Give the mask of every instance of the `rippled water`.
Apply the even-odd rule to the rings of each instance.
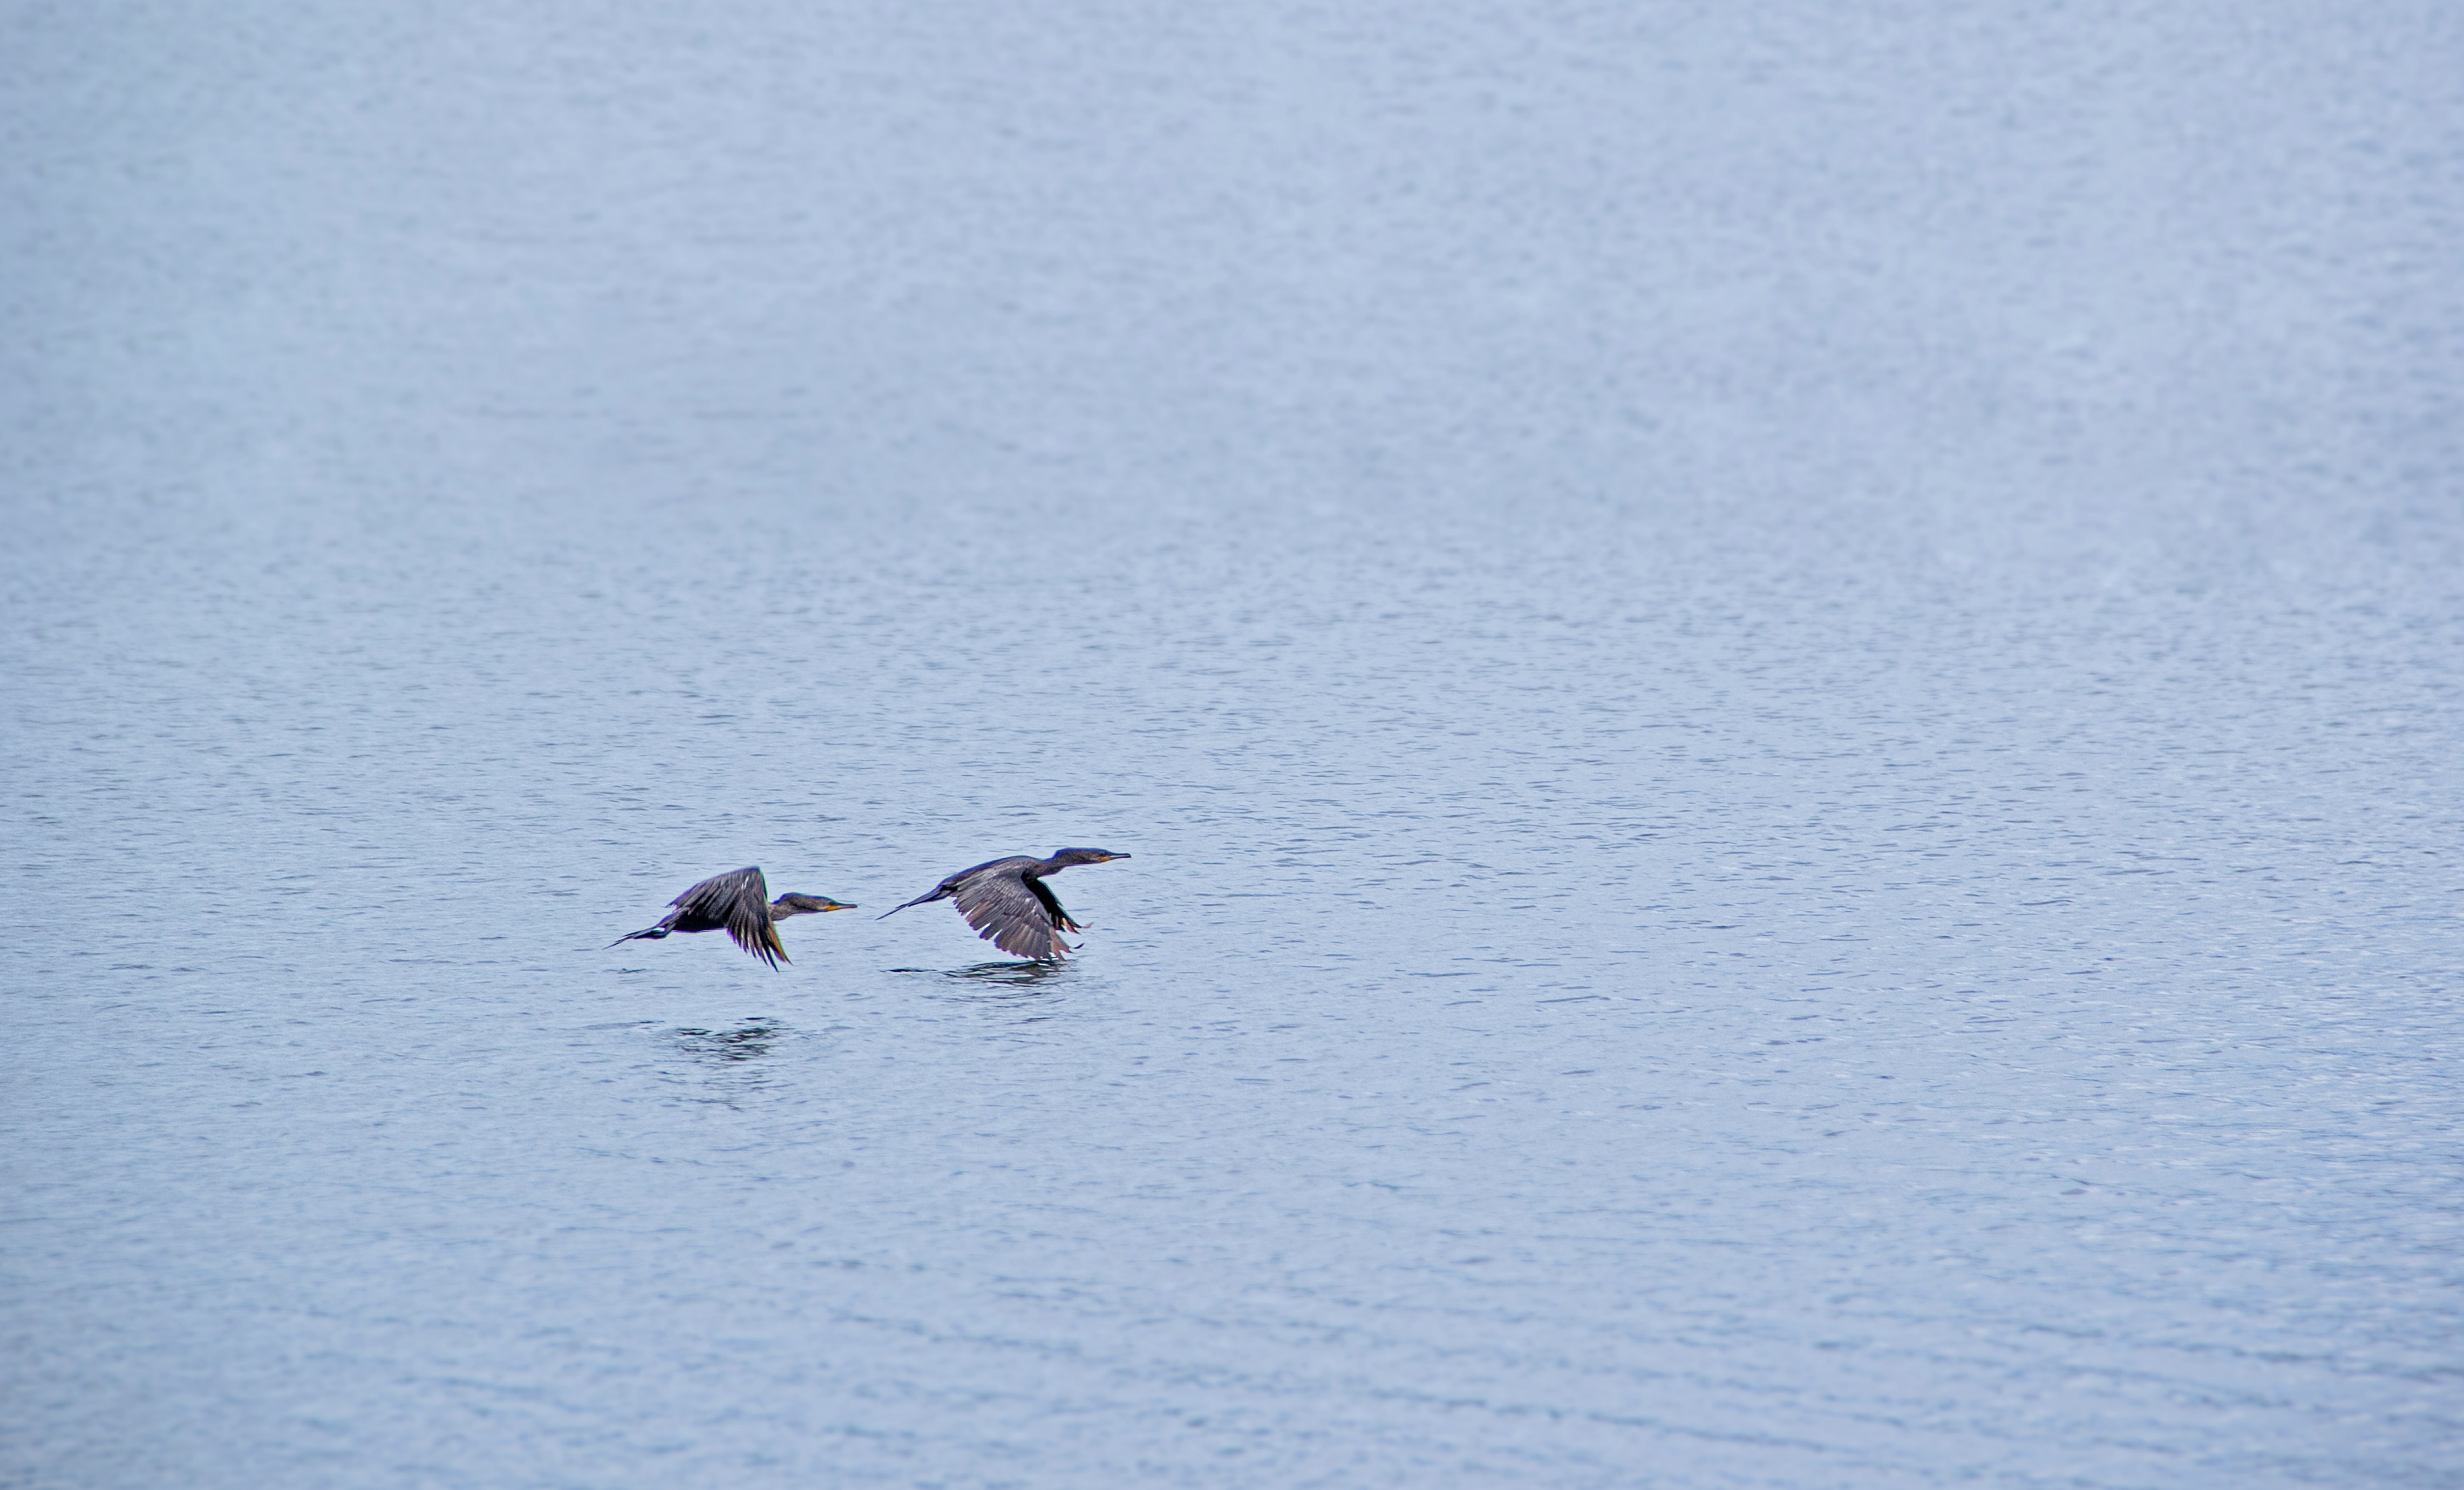
[[[740,34],[616,14],[370,37],[345,24],[98,38],[54,16],[35,94],[99,132],[45,136],[43,298],[13,300],[5,784],[11,937],[0,1481],[32,1485],[2453,1484],[2464,1473],[2457,891],[2464,527],[2446,425],[2456,341],[2416,334],[2450,271],[2431,167],[2391,146],[2453,133],[2418,110],[2435,68],[2322,20],[2233,40],[2229,77],[2280,83],[2257,115],[2139,32],[2119,81],[2086,34],[2038,19],[2035,114],[1973,133],[1961,95],[1901,98],[1896,62],[1945,83],[2000,43],[1961,30],[1861,54],[1816,13],[1660,33],[1583,11],[1519,26],[1441,6],[1363,33],[1277,9],[1265,38],[1073,12],[1052,32],[742,9]],[[1088,934],[1065,966],[998,962],[945,906],[871,918],[968,863],[1086,843],[1135,856],[1053,881]],[[606,948],[693,880],[744,864],[866,909],[788,921],[777,974],[710,935]],[[2150,98],[2252,126],[2272,171],[2184,208],[2131,171],[2243,159],[2074,130]],[[1588,215],[1580,192],[1690,99],[1746,99]],[[2052,240],[1999,172],[2035,161],[2129,224]],[[109,113],[131,77],[157,112]]]

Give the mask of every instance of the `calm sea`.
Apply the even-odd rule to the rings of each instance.
[[[13,911],[0,1073],[0,1483],[36,1487],[2455,1485],[2464,1482],[2463,508],[2455,482],[2454,26],[2439,14],[1963,19],[1960,8],[1503,12],[1454,5],[1177,19],[1073,5],[1043,21],[858,7],[451,7],[424,18],[66,11],[31,18],[14,80],[1,662],[0,884]],[[941,905],[872,919],[965,865],[1086,844],[1135,856],[1051,882],[1088,932],[1066,965],[1007,963]],[[740,866],[865,909],[787,922],[775,974],[713,935],[606,947],[695,880]]]

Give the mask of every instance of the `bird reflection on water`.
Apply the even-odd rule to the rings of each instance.
[[[691,1063],[677,1067],[662,1063],[661,1079],[676,1090],[671,1099],[688,1104],[737,1107],[771,1088],[781,1067],[772,1058],[783,1043],[799,1037],[800,1032],[779,1021],[756,1018],[731,1028],[676,1027],[664,1032],[671,1049]]]
[[[758,1021],[734,1029],[716,1031],[684,1026],[670,1032],[678,1051],[695,1059],[729,1063],[752,1061],[770,1054],[784,1026]]]
[[[1073,972],[1069,964],[1058,961],[1021,962],[997,960],[957,969],[939,969],[906,967],[889,969],[892,974],[935,975],[975,985],[983,989],[1014,989],[1030,991],[1045,983],[1066,980]]]
[[[1067,986],[1076,980],[1071,965],[1058,962],[1002,962],[979,964],[957,969],[899,968],[889,971],[948,980],[926,995],[935,1003],[967,1006],[985,1014],[1007,1014],[1006,1022],[1016,1026],[1037,1024],[1062,1015],[1070,1008]]]

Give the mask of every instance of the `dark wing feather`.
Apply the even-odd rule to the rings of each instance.
[[[687,890],[672,903],[679,909],[677,930],[724,929],[740,948],[774,968],[786,957],[770,916],[766,883],[759,866],[748,867],[708,879]]]
[[[1039,862],[1023,856],[1013,856],[1006,859],[989,861],[947,876],[931,890],[884,913],[879,919],[884,919],[899,910],[951,897],[964,882],[988,870],[1006,866],[1025,866]]]
[[[1024,880],[1025,885],[1041,902],[1058,929],[1081,932],[1084,929],[1067,914],[1042,876]]]
[[[1062,939],[1051,910],[1047,909],[1048,893],[1039,895],[1014,867],[1003,872],[979,873],[962,882],[954,892],[958,910],[980,936],[1010,954],[1040,960],[1053,960],[1065,956],[1072,949]]]

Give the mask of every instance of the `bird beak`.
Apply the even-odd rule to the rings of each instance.
[[[1107,856],[1107,862],[1114,860],[1127,860],[1133,856],[1123,853],[1113,853]]]

